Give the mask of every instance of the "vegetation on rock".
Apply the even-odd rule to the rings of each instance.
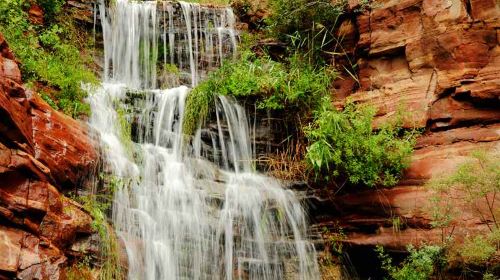
[[[408,248],[409,255],[399,266],[394,264],[392,259],[389,255],[385,253],[383,247],[377,247],[377,251],[382,262],[382,268],[387,271],[391,279],[398,280],[425,280],[430,279],[435,272],[440,262],[442,254],[442,248],[438,246],[432,246],[430,245],[417,249],[410,245]]]
[[[412,131],[403,131],[398,125],[388,123],[378,130],[372,129],[372,123],[375,112],[373,108],[360,106],[348,102],[342,112],[338,111],[333,107],[329,98],[325,98],[323,105],[316,113],[316,117],[313,123],[306,130],[306,134],[311,144],[308,148],[306,158],[318,176],[327,180],[340,178],[343,183],[347,182],[354,184],[391,186],[396,184],[404,168],[408,167],[415,140],[416,133]]]
[[[500,270],[496,260],[500,255],[500,209],[496,204],[497,196],[500,191],[500,161],[496,154],[488,154],[484,151],[477,151],[472,154],[472,158],[459,166],[455,172],[448,176],[431,180],[427,186],[437,194],[431,200],[433,207],[433,226],[442,230],[443,238],[447,251],[447,258],[450,263],[459,263],[466,273],[477,274],[477,271],[484,271],[485,275],[493,271],[499,274]],[[446,230],[454,227],[454,220],[462,215],[463,207],[473,209],[477,219],[486,225],[486,230],[481,232],[470,232],[462,243],[454,240],[453,230]],[[451,203],[450,197],[458,197],[465,205],[459,206]]]
[[[120,247],[117,236],[108,221],[108,215],[111,210],[115,189],[126,187],[127,181],[123,179],[113,176],[101,174],[100,178],[105,188],[101,188],[98,194],[94,194],[75,196],[74,199],[82,204],[84,208],[93,217],[92,226],[93,230],[98,234],[100,242],[100,250],[99,259],[91,262],[87,259],[83,259],[83,261],[73,267],[69,272],[76,277],[81,274],[87,274],[88,271],[97,270],[98,280],[115,280],[126,279],[125,269],[120,260]]]
[[[299,55],[292,56],[284,63],[271,60],[268,56],[258,57],[249,51],[244,51],[238,60],[225,63],[222,67],[210,75],[208,79],[203,82],[190,93],[187,102],[184,129],[184,134],[193,134],[202,120],[206,118],[212,107],[215,94],[233,96],[240,99],[251,99],[259,109],[272,110],[284,110],[292,112],[298,115],[302,112],[315,108],[320,104],[322,97],[328,94],[331,81],[335,77],[335,73],[326,67],[315,67],[303,61]]]
[[[85,94],[81,87],[81,82],[96,82],[97,80],[93,73],[85,64],[90,62],[90,57],[81,50],[88,48],[90,44],[87,39],[80,37],[78,28],[73,21],[68,19],[61,14],[62,8],[65,1],[60,0],[54,1],[41,0],[37,2],[43,9],[45,13],[45,24],[34,24],[29,18],[28,11],[33,3],[26,0],[8,0],[0,2],[0,32],[3,33],[20,63],[24,80],[28,85],[35,86],[40,93],[43,99],[56,109],[59,109],[71,116],[76,117],[82,114],[89,114],[89,105],[82,102]]]

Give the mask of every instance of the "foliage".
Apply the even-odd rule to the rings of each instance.
[[[500,213],[498,207],[494,207],[496,200],[496,195],[500,190],[500,162],[495,155],[488,155],[483,151],[477,151],[472,154],[472,159],[459,166],[457,170],[451,175],[447,177],[434,180],[429,183],[429,187],[435,191],[437,195],[434,199],[438,204],[443,201],[443,197],[450,196],[452,192],[460,192],[465,202],[474,209],[478,216],[483,221],[493,220],[493,226],[488,225],[492,232],[494,228],[498,229],[500,225],[497,218]],[[437,214],[435,215],[436,224],[446,226],[441,219],[446,218],[449,220],[453,210],[448,206],[448,212],[444,213],[440,209],[436,209]],[[484,203],[487,207],[485,209],[479,206]]]
[[[326,251],[328,251],[338,256],[343,254],[344,252],[344,246],[343,242],[347,237],[345,233],[344,234],[344,230],[337,222],[332,229],[326,228],[328,227],[323,227],[322,232],[323,239],[325,240],[325,245],[327,246]]]
[[[500,253],[500,225],[498,221],[500,209],[494,205],[497,201],[497,194],[500,190],[500,161],[495,153],[488,154],[484,151],[474,151],[470,160],[462,164],[450,175],[432,180],[427,184],[435,193],[431,200],[433,216],[433,226],[442,229],[444,235],[446,228],[453,227],[453,220],[462,213],[464,208],[463,204],[456,205],[451,201],[450,197],[458,197],[465,204],[465,208],[472,210],[476,217],[488,226],[489,232],[475,232],[467,235],[463,243],[449,242],[448,259],[457,260],[463,264],[465,268],[469,266],[489,268],[489,262]],[[451,234],[448,239],[452,238]]]
[[[125,187],[127,182],[120,178],[112,176],[105,176],[101,174],[101,179],[104,181],[105,187],[101,192],[103,194],[92,194],[85,196],[78,196],[74,198],[81,203],[86,211],[89,212],[92,217],[92,229],[97,232],[100,238],[101,258],[102,263],[99,270],[99,280],[125,279],[125,272],[120,262],[119,255],[119,246],[118,241],[111,226],[107,223],[107,217],[106,213],[110,210],[114,193],[117,189]]]
[[[195,88],[188,98],[187,105],[187,110],[184,121],[184,134],[193,134],[199,124],[208,114],[215,94],[234,96],[238,98],[251,98],[256,101],[258,108],[262,109],[279,110],[285,109],[298,112],[317,107],[322,97],[328,93],[328,89],[334,73],[325,67],[314,67],[302,60],[299,55],[291,57],[286,63],[275,62],[268,57],[257,57],[249,51],[245,51],[239,60],[226,63],[217,71],[211,74],[208,79]]]
[[[280,39],[292,45],[297,49],[306,49],[314,54],[321,50],[326,46],[334,41],[335,36],[333,31],[338,21],[339,16],[343,14],[346,1],[340,1],[336,2],[328,0],[318,0],[314,1],[302,0],[270,0],[269,2],[272,13],[267,21],[271,34]],[[299,41],[299,44],[293,42]]]
[[[438,246],[424,246],[420,249],[416,249],[411,245],[407,247],[409,255],[399,266],[395,266],[392,259],[384,250],[382,246],[378,246],[376,250],[382,263],[382,267],[389,275],[393,280],[423,280],[430,279],[439,263],[442,252],[442,248]]]
[[[45,13],[45,19],[48,20],[52,19],[52,18],[60,12],[65,2],[65,0],[37,0],[37,3],[41,6]]]
[[[61,275],[61,279],[66,280],[90,280],[94,279],[90,265],[90,259],[87,257],[80,262],[72,265],[64,270],[63,274]]]
[[[87,57],[82,58],[80,51],[82,46],[76,46],[75,29],[67,19],[59,19],[55,16],[53,21],[45,25],[34,25],[29,22],[27,11],[31,3],[26,0],[7,0],[0,3],[0,32],[4,35],[17,58],[21,62],[20,66],[25,82],[39,81],[57,90],[55,101],[51,106],[62,110],[67,114],[75,117],[89,112],[89,107],[81,101],[86,96],[80,87],[81,82],[97,82],[93,73],[85,67],[85,63],[91,60]],[[65,2],[61,0],[53,1],[38,1],[46,11],[46,15],[55,14],[61,11],[61,6]]]
[[[183,133],[187,135],[193,135],[197,130],[199,125],[205,121],[209,114],[211,108],[215,101],[215,93],[207,89],[203,89],[203,85],[198,87],[191,92],[187,98],[184,117],[183,122]]]
[[[497,244],[494,243],[489,236],[477,235],[472,237],[467,238],[463,244],[459,248],[459,253],[464,259],[465,263],[472,264],[482,264],[486,262],[494,255],[497,250]]]
[[[386,124],[376,131],[371,127],[375,112],[373,108],[357,106],[351,102],[347,102],[343,111],[338,111],[333,108],[329,98],[325,98],[321,107],[318,111],[314,123],[307,128],[306,135],[312,144],[308,148],[306,157],[310,165],[319,175],[323,175],[327,180],[341,178],[352,184],[364,184],[370,186],[380,185],[385,186],[390,186],[395,184],[400,176],[403,169],[408,166],[411,153],[415,142],[416,131],[405,132],[396,124]]]

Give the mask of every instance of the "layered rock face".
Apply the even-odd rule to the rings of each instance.
[[[25,89],[22,85],[21,73],[15,59],[2,35],[0,33],[0,279],[59,279],[60,269],[67,260],[71,245],[79,238],[91,233],[91,218],[78,204],[61,194],[65,190],[79,188],[90,171],[95,170],[98,160],[98,155],[85,127],[81,123],[53,110],[35,94]]]
[[[500,2],[493,0],[396,0],[372,1],[372,9],[343,22],[341,30],[350,48],[349,53],[357,59],[359,82],[347,78],[337,83],[337,96],[341,98],[349,96],[357,102],[372,104],[378,109],[375,126],[394,117],[403,117],[405,127],[425,128],[426,132],[419,138],[410,168],[406,171],[404,179],[394,189],[371,190],[334,198],[331,213],[348,232],[347,242],[353,245],[384,245],[402,251],[407,244],[416,244],[441,239],[441,234],[431,228],[430,198],[431,194],[423,185],[429,179],[443,173],[451,174],[454,169],[468,158],[471,151],[482,149],[490,151],[500,150]],[[455,236],[466,235],[468,231],[486,228],[484,220],[479,220],[473,210],[464,206],[462,215],[453,222]],[[404,223],[402,230],[393,230],[390,220],[394,217],[400,217]],[[458,205],[462,202],[459,195],[448,198]],[[355,9],[359,1],[349,1],[351,8]]]

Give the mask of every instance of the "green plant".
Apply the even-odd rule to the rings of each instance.
[[[114,280],[125,279],[125,271],[119,257],[119,246],[117,238],[112,228],[107,221],[107,214],[111,207],[115,191],[120,188],[127,188],[129,181],[115,176],[101,174],[100,179],[104,184],[104,188],[97,194],[92,194],[84,196],[75,196],[74,199],[82,204],[84,209],[90,214],[93,220],[91,225],[93,230],[98,233],[100,240],[100,257],[101,263],[99,267],[99,280]]]
[[[97,82],[95,75],[85,65],[91,61],[80,49],[86,49],[82,45],[78,45],[76,30],[72,25],[71,21],[59,17],[63,1],[44,1],[40,2],[43,8],[55,13],[48,25],[34,25],[29,22],[27,11],[30,5],[29,0],[7,0],[0,3],[0,32],[4,35],[16,57],[20,62],[20,68],[25,82],[29,83],[36,81],[44,85],[53,88],[56,93],[52,95],[54,103],[50,105],[59,108],[67,114],[76,117],[83,114],[89,114],[90,107],[82,101],[86,94],[81,88],[81,82],[88,82],[93,83]]]
[[[500,209],[496,206],[497,200],[497,195],[500,190],[500,163],[497,154],[483,151],[474,151],[470,159],[458,166],[457,170],[450,175],[432,180],[426,185],[436,194],[430,200],[434,220],[432,226],[442,229],[444,241],[444,233],[448,228],[452,228],[447,238],[449,250],[448,259],[461,263],[465,269],[471,266],[488,270],[490,266],[490,262],[500,251],[500,231],[498,218],[500,213]],[[462,213],[464,208],[471,209],[474,215],[487,226],[487,232],[470,232],[464,239],[462,243],[452,241],[455,218]]]
[[[329,98],[325,98],[321,107],[316,113],[315,121],[306,130],[306,135],[311,143],[307,150],[306,158],[311,167],[315,170],[317,176],[321,176],[327,180],[336,179],[341,179],[352,184],[364,184],[372,187],[376,185],[391,186],[395,184],[400,176],[403,169],[408,166],[417,133],[413,131],[404,131],[396,124],[387,123],[378,130],[371,128],[375,112],[373,108],[358,106],[351,102],[347,102],[343,111],[334,109]]]
[[[491,273],[485,273],[483,276],[483,280],[496,280],[499,278],[494,277],[496,276]]]
[[[500,213],[500,209],[495,206],[497,193],[500,192],[500,161],[496,155],[488,154],[484,151],[476,151],[471,154],[472,159],[460,165],[456,171],[450,176],[433,180],[428,184],[438,195],[442,197],[447,195],[454,191],[461,193],[464,201],[474,209],[479,218],[487,224],[491,232],[494,228],[498,229],[500,225],[498,219]],[[486,208],[480,207],[483,202]],[[492,219],[492,223],[486,222]]]
[[[199,125],[201,120],[205,119],[210,112],[215,95],[229,95],[241,99],[251,99],[256,102],[258,109],[275,110],[294,110],[298,115],[302,112],[307,112],[319,105],[322,97],[327,94],[331,81],[336,73],[324,67],[315,67],[302,60],[298,55],[290,57],[286,63],[275,62],[268,57],[257,57],[249,51],[244,51],[238,60],[226,63],[218,70],[211,74],[208,79],[195,88],[188,97],[184,125],[184,134],[193,134]]]
[[[322,235],[325,241],[325,245],[327,246],[327,251],[333,253],[333,254],[338,256],[343,254],[344,252],[344,246],[343,242],[347,237],[343,229],[339,224],[335,224],[333,228],[331,230],[326,227],[323,227],[322,231]]]
[[[477,235],[472,237],[466,238],[463,244],[459,246],[459,253],[467,264],[482,264],[486,262],[494,255],[497,250],[496,244],[492,242],[488,236]]]
[[[382,267],[389,275],[393,280],[424,280],[429,279],[435,272],[436,268],[439,264],[442,253],[442,248],[438,246],[432,246],[428,245],[417,249],[410,245],[407,248],[409,255],[399,266],[394,265],[392,259],[384,250],[382,246],[377,246],[376,250],[382,263]]]
[[[46,20],[50,20],[54,18],[54,16],[58,14],[61,10],[66,1],[67,0],[36,0],[39,5],[41,6],[45,13],[45,18]]]
[[[400,217],[393,217],[391,220],[392,229],[394,234],[398,234],[400,233],[403,226],[403,223]]]
[[[303,50],[308,56],[313,61],[321,60],[320,56],[323,50],[327,49],[330,44],[334,42],[335,35],[334,30],[338,22],[339,17],[343,14],[346,1],[339,1],[319,0],[315,1],[301,0],[270,0],[271,15],[267,21],[271,35],[282,40],[291,46],[294,51],[299,50]]]

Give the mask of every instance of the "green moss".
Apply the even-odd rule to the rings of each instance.
[[[126,188],[128,185],[128,181],[124,179],[109,175],[105,175],[101,174],[100,178],[104,183],[104,188],[97,194],[92,194],[85,196],[77,196],[73,198],[82,204],[84,208],[91,216],[93,220],[91,225],[93,230],[98,233],[100,240],[100,258],[101,262],[98,267],[99,274],[97,279],[104,280],[118,280],[127,278],[125,271],[120,261],[120,249],[117,238],[112,228],[108,222],[106,213],[110,212],[115,191],[121,188]]]
[[[186,110],[183,121],[183,133],[187,135],[193,135],[199,127],[201,123],[205,121],[210,112],[213,107],[215,97],[213,92],[206,90],[195,88],[189,95],[186,102]]]
[[[134,144],[132,140],[132,123],[128,115],[129,115],[126,109],[118,104],[116,104],[116,109],[118,120],[118,127],[120,131],[120,142],[123,144],[129,158],[129,159],[133,159]]]

